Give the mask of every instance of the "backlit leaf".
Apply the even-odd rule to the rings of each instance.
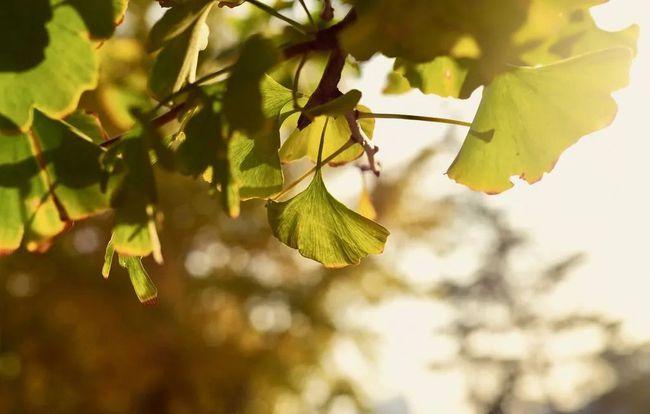
[[[561,153],[583,136],[607,126],[614,120],[617,109],[611,93],[627,85],[632,53],[628,48],[616,48],[584,55],[546,66],[536,67],[520,67],[498,77],[484,91],[482,101],[470,131],[460,152],[448,172],[449,177],[471,188],[489,193],[499,193],[512,187],[511,176],[519,176],[530,183],[540,180],[544,174],[553,168]]]
[[[0,129],[27,131],[32,123],[34,107],[52,118],[61,118],[74,110],[82,93],[96,86],[98,66],[95,43],[89,38],[104,39],[112,34],[117,20],[121,19],[126,6],[126,0],[4,0],[0,13],[0,37],[7,40],[0,45]]]
[[[156,57],[152,68],[149,80],[149,88],[156,98],[162,99],[174,92],[178,91],[187,83],[193,82],[196,74],[198,58],[199,53],[207,47],[206,19],[213,2],[200,9],[198,13],[189,15],[190,24],[181,33],[167,41],[162,49]],[[173,13],[175,9],[170,9],[167,13]]]
[[[319,170],[306,190],[289,200],[282,202],[270,201],[267,207],[269,222],[275,236],[286,245],[299,250],[301,255],[317,261],[330,268],[339,268],[360,263],[361,259],[371,254],[379,254],[383,251],[389,232],[380,225],[347,208],[330,195],[326,188]]]
[[[281,191],[284,180],[278,153],[280,139],[278,131],[274,129],[270,133],[249,138],[239,132],[233,135],[229,144],[229,158],[232,165],[234,177],[240,188],[241,199],[262,198],[267,198]]]
[[[319,116],[308,126],[304,130],[295,129],[283,144],[280,150],[280,160],[285,163],[292,162],[306,157],[316,163],[321,136],[327,117]],[[351,136],[350,128],[344,115],[330,119],[326,132],[322,158],[327,158],[348,142]],[[355,144],[333,159],[330,164],[335,165],[344,164],[355,160],[362,156],[364,151],[360,144]],[[368,138],[372,139],[374,131],[375,120],[371,118],[363,118],[358,121],[361,128]],[[285,123],[289,125],[296,125],[298,114],[289,117]],[[358,109],[365,112],[371,112],[368,108],[359,105]]]
[[[142,259],[138,257],[125,256],[119,255],[119,262],[121,266],[127,270],[132,284],[137,296],[141,303],[146,304],[154,304],[157,298],[158,292],[157,288],[149,276],[142,263]]]
[[[277,49],[271,41],[255,34],[244,43],[238,60],[234,66],[230,77],[227,82],[227,86],[223,102],[223,112],[231,128],[250,134],[259,133],[263,128],[268,127],[267,120],[262,106],[263,102],[261,90],[261,84],[265,77],[265,73],[271,69],[279,60],[279,54]]]
[[[101,188],[101,171],[99,161],[101,150],[93,143],[83,138],[63,122],[50,119],[40,113],[36,112],[32,130],[27,134],[0,137],[0,215],[0,251],[10,252],[18,248],[22,243],[30,250],[42,251],[48,247],[52,238],[64,230],[70,220],[80,220],[108,209],[107,198]]]
[[[150,148],[146,134],[151,133],[138,128],[123,137],[119,143],[110,148],[104,158],[104,166],[110,173],[108,185],[112,206],[115,210],[115,222],[113,230],[113,240],[116,252],[124,255],[135,256],[147,256],[153,252],[159,259],[160,248],[154,222],[153,211],[157,198],[155,182],[149,152]]]

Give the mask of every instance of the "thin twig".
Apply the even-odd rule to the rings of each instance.
[[[155,112],[182,95],[197,87],[209,82],[231,71],[234,66],[229,66],[208,74],[196,80],[195,82],[187,84],[176,92],[171,94],[159,102],[153,112]]]
[[[374,158],[378,151],[378,147],[373,144],[363,136],[359,127],[355,110],[344,114],[352,135],[351,139],[358,143],[363,147],[369,162],[370,169],[378,178],[380,174],[379,166]]]
[[[290,184],[283,190],[274,197],[271,200],[276,201],[286,194],[319,169],[319,166],[314,166],[300,177]],[[351,139],[346,142],[346,143],[333,153],[329,156],[324,159],[321,163],[322,165],[326,165],[337,157],[342,153],[357,143],[357,142]]]
[[[357,111],[358,118],[390,119],[396,119],[416,121],[420,121],[437,123],[441,123],[460,126],[471,127],[472,123],[463,121],[445,118],[401,114],[379,113],[371,113],[367,112]]]
[[[337,36],[338,33],[356,20],[356,13],[353,7],[343,20],[328,28],[319,31],[315,33],[315,39],[310,40],[292,45],[283,49],[283,54],[284,60],[313,51],[324,51],[336,49],[338,47]],[[231,71],[234,66],[229,66],[205,75],[194,82],[187,84],[179,90],[162,99],[158,104],[151,112],[154,114],[158,111],[184,94],[221,76]],[[172,116],[172,121],[184,103],[178,105],[180,106],[173,107],[166,113],[152,120],[152,124],[156,125],[167,116]],[[101,144],[102,147],[107,147],[120,140],[125,134],[122,134],[106,141]],[[255,0],[246,0],[256,5],[260,3]]]
[[[299,105],[298,98],[299,83],[300,77],[302,70],[308,59],[309,53],[305,53],[301,58],[301,59],[295,73],[292,92],[292,96],[295,110],[300,110],[304,109]]]
[[[187,104],[184,102],[173,107],[166,112],[151,120],[150,123],[153,127],[159,127],[171,122],[177,118],[178,114],[184,110]],[[114,137],[105,141],[100,144],[100,146],[105,148],[122,139],[128,132]]]
[[[307,16],[309,20],[311,25],[315,28],[317,27],[315,22],[309,10],[304,1],[305,0],[299,0],[299,1]]]
[[[308,33],[304,29],[303,25],[296,21],[280,13],[272,7],[269,6],[257,0],[244,0],[247,2],[257,7],[267,13],[275,17],[284,21],[289,24],[301,33],[306,35]]]

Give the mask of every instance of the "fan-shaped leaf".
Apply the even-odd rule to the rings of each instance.
[[[227,82],[227,87],[223,101],[223,112],[231,128],[253,135],[259,133],[263,128],[268,127],[267,118],[263,110],[263,100],[260,88],[266,72],[272,68],[279,60],[279,52],[272,42],[255,34],[244,43],[240,56]]]
[[[268,202],[268,218],[274,234],[278,239],[287,245],[298,250],[303,256],[317,261],[330,268],[338,268],[358,264],[361,259],[371,254],[379,254],[383,251],[389,232],[382,226],[349,209],[330,195],[326,188],[319,170],[306,190],[290,200],[283,202]]]
[[[538,181],[544,174],[552,169],[561,153],[585,135],[607,126],[613,120],[616,113],[616,104],[611,96],[612,92],[627,85],[632,53],[628,48],[616,48],[584,55],[546,66],[517,68],[496,78],[484,91],[483,98],[470,131],[460,152],[448,172],[449,177],[471,188],[489,193],[498,193],[513,187],[509,177],[519,176],[530,183]]]

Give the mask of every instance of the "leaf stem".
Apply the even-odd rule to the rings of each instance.
[[[298,100],[300,75],[309,57],[309,52],[303,54],[299,63],[297,67],[296,72],[294,78],[292,93],[292,97],[294,105],[294,109],[302,111],[303,108],[300,106]]]
[[[299,0],[299,1],[307,16],[309,20],[311,25],[315,28],[316,28],[316,24],[309,10],[304,1],[305,0]]]
[[[326,165],[342,153],[357,143],[357,142],[351,139],[346,142],[346,143],[333,153],[329,156],[324,159],[320,164],[315,166],[306,172],[301,176],[289,185],[282,191],[272,198],[273,201],[276,201],[286,194],[307,178],[321,168],[322,165]]]
[[[420,121],[437,123],[441,123],[460,126],[471,127],[472,123],[463,121],[445,118],[412,115],[402,114],[380,113],[371,113],[367,112],[357,111],[358,118],[390,119],[396,119],[416,121]]]
[[[156,107],[153,112],[157,111],[185,93],[198,86],[202,85],[227,73],[232,70],[233,66],[229,66],[208,74],[198,79],[194,82],[187,84],[177,91],[169,95],[158,103]]]
[[[284,21],[289,24],[301,33],[306,35],[308,33],[304,29],[303,25],[296,21],[280,13],[272,7],[269,6],[257,0],[244,0],[247,2],[257,7],[263,11],[275,17]]]

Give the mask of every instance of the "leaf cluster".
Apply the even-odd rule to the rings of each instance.
[[[99,55],[123,38],[108,41],[127,12],[127,0],[6,0],[0,11],[0,33],[18,40],[0,45],[0,191],[0,252],[11,253],[22,244],[32,251],[42,251],[73,222],[112,209],[115,218],[107,259],[117,252],[120,264],[128,269],[143,302],[156,296],[139,258],[150,255],[162,263],[156,170],[164,170],[207,182],[228,216],[239,217],[241,202],[251,199],[267,200],[269,223],[278,240],[330,268],[357,264],[364,257],[382,252],[389,232],[376,222],[369,196],[361,194],[366,218],[335,199],[327,190],[322,171],[329,166],[352,165],[379,176],[378,149],[372,141],[376,118],[416,119],[470,127],[464,143],[447,175],[467,187],[492,194],[510,189],[513,175],[535,183],[551,170],[563,151],[582,137],[611,123],[618,109],[610,94],[626,86],[639,28],[607,33],[596,25],[588,10],[602,0],[438,0],[348,0],[340,6],[323,0],[320,18],[304,7],[308,23],[302,23],[289,16],[293,2],[185,0],[159,2],[168,10],[151,28],[145,45],[134,45],[135,54],[149,52],[151,63],[146,83],[149,97],[135,94],[132,87],[146,82],[132,75],[129,86],[109,85],[110,74],[100,72]],[[400,93],[417,88],[423,93],[463,99],[483,86],[481,104],[472,123],[404,114],[375,114],[362,104],[362,90],[341,91],[346,70],[380,53],[396,60],[385,93]],[[212,17],[220,14],[222,23],[235,8],[248,8],[235,43],[227,46],[217,37]],[[307,65],[325,59],[320,80],[310,88],[299,78]],[[294,182],[284,182],[289,165],[304,158],[314,166]],[[114,98],[120,99],[122,110],[112,116],[100,113],[101,122],[87,111],[105,107]],[[285,30],[272,30],[267,20],[276,18],[287,24]],[[109,139],[106,130],[128,124],[128,129]],[[311,184],[296,196],[293,189],[311,176]]]

